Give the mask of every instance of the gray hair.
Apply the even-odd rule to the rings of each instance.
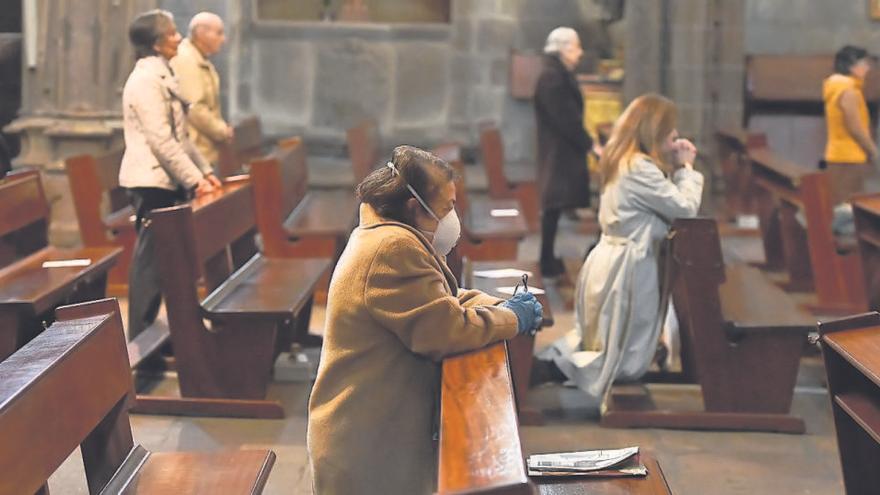
[[[136,59],[157,55],[154,46],[164,34],[162,27],[167,23],[173,24],[174,20],[171,12],[159,9],[155,9],[140,14],[133,20],[129,28],[129,38],[134,48]]]
[[[569,45],[579,39],[577,32],[573,29],[569,27],[556,27],[548,36],[544,48],[544,54],[556,54]]]
[[[192,17],[188,27],[188,33],[191,40],[199,28],[211,23],[213,21],[217,21],[220,25],[224,25],[222,19],[217,14],[210,12],[204,11],[198,13]]]

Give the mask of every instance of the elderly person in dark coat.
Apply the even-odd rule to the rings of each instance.
[[[538,137],[538,178],[542,196],[542,237],[540,263],[542,274],[549,277],[561,275],[565,271],[562,261],[555,256],[554,248],[559,219],[564,209],[590,207],[589,176],[586,157],[592,146],[592,140],[583,127],[583,100],[573,72],[583,53],[578,35],[572,28],[558,27],[549,34],[544,50],[545,54],[544,68],[538,80],[534,99]]]

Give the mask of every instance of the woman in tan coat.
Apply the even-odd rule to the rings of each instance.
[[[320,365],[309,403],[308,445],[316,494],[425,494],[434,492],[436,461],[433,441],[438,407],[441,361],[445,356],[479,348],[541,327],[541,306],[530,293],[504,301],[476,291],[459,290],[444,258],[458,238],[453,168],[430,153],[406,145],[394,149],[392,162],[369,175],[357,188],[361,204],[359,227],[352,234],[334,272],[329,290],[325,334]]]

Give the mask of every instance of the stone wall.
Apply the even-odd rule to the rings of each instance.
[[[275,136],[303,134],[314,152],[343,153],[345,129],[368,117],[377,118],[386,148],[402,143],[427,146],[452,138],[473,147],[478,123],[489,119],[502,124],[508,153],[513,158],[528,158],[533,155],[534,121],[530,103],[513,100],[506,91],[510,49],[540,51],[547,33],[558,25],[570,25],[581,33],[587,49],[585,68],[610,55],[610,44],[601,21],[603,10],[592,0],[453,0],[450,24],[360,24],[274,21],[255,18],[254,0],[229,1],[228,15],[232,22],[232,43],[228,49],[229,109],[234,120],[253,113],[261,116],[267,133]]]
[[[840,0],[826,1],[804,0],[746,0],[745,51],[750,54],[817,54],[832,53],[845,44],[858,44],[875,51],[880,47],[880,22],[869,18],[869,0]]]
[[[712,131],[719,127],[739,124],[742,118],[743,78],[743,0],[631,0],[626,3],[626,75],[624,91],[627,102],[645,92],[659,92],[676,101],[679,111],[679,131],[705,145],[711,144]]]

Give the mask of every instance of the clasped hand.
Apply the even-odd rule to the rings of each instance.
[[[517,315],[518,323],[518,334],[533,334],[540,330],[543,323],[543,305],[535,298],[534,294],[528,292],[524,292],[513,295],[510,299],[503,302],[501,306],[510,309]]]

